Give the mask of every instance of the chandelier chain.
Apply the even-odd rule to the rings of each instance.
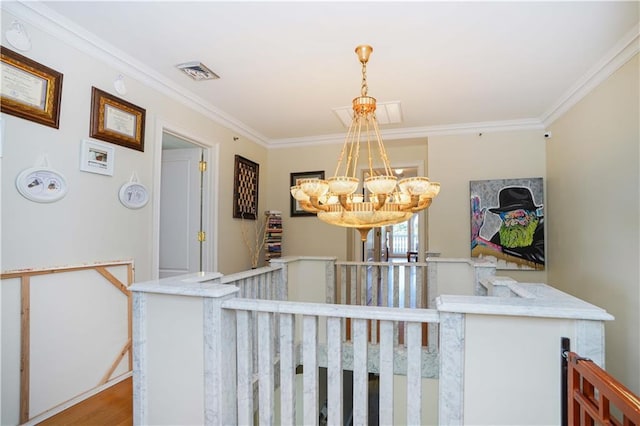
[[[366,77],[366,62],[363,62],[362,67],[362,76],[361,91],[361,95],[363,96],[367,96],[368,92],[368,87]]]

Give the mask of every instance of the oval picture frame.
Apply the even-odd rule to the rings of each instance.
[[[144,207],[147,203],[149,199],[148,190],[143,184],[136,182],[128,182],[123,184],[119,192],[119,201],[126,207],[132,209],[138,209]]]
[[[20,194],[31,201],[42,203],[49,203],[57,201],[64,197],[68,190],[67,182],[64,176],[59,172],[48,167],[33,167],[24,170],[16,177],[16,187]]]

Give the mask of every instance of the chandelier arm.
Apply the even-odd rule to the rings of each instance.
[[[313,207],[309,201],[299,201],[300,205],[302,208],[304,210],[308,212],[315,213],[317,213],[319,210]]]
[[[431,198],[427,198],[422,201],[415,211],[419,211],[428,208],[432,203],[433,199]]]
[[[431,205],[432,201],[432,198],[425,198],[427,199],[420,200],[419,204],[409,210],[413,213],[415,213],[421,211],[427,208]]]
[[[347,211],[351,211],[352,209],[352,205],[348,203],[347,199],[347,195],[343,194],[344,195],[339,195],[338,200],[339,198],[340,205]]]
[[[420,202],[420,196],[418,195],[411,195],[411,199],[409,203],[401,207],[400,211],[413,212],[417,207],[419,210]]]
[[[388,194],[379,194],[381,195],[377,195],[377,201],[374,206],[374,210],[380,210],[385,204],[388,197]]]
[[[329,207],[328,206],[319,204],[318,197],[316,196],[310,196],[309,203],[310,201],[311,205],[319,211],[328,211],[329,209]]]

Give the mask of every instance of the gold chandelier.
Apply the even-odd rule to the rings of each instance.
[[[366,78],[366,66],[370,55],[373,50],[371,46],[361,45],[354,49],[362,65],[362,74],[361,95],[353,99],[353,117],[336,168],[334,176],[326,180],[316,178],[299,180],[291,188],[291,194],[300,204],[305,211],[316,213],[319,219],[333,225],[355,228],[360,232],[362,241],[366,241],[369,230],[373,228],[400,223],[409,219],[413,214],[429,207],[441,188],[439,183],[430,181],[427,177],[412,177],[399,180],[393,174],[379,130],[375,114],[376,106],[376,99],[369,96]],[[361,144],[366,146],[368,153],[368,177],[365,178],[364,185],[368,192],[368,199],[358,190],[360,179],[356,176]],[[385,172],[377,172],[374,168],[372,152],[377,147],[379,161],[383,166]]]

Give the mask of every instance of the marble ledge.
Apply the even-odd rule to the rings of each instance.
[[[277,258],[269,260],[272,263],[289,263],[297,261],[320,261],[324,262],[329,261],[336,261],[338,257],[326,256],[284,256],[286,257]]]
[[[134,283],[129,289],[134,292],[164,294],[186,296],[220,298],[240,291],[236,286],[221,284],[220,280],[223,275],[219,273],[209,272],[199,272],[197,273],[188,274],[148,281]]]
[[[453,258],[441,257],[437,256],[433,257],[427,256],[426,258],[427,262],[432,263],[465,263],[471,266],[480,267],[495,268],[496,264],[486,259],[474,258]]]
[[[520,283],[510,280],[501,280],[501,282],[494,281],[492,285],[503,285],[508,287],[514,296],[508,297],[482,296],[442,295],[436,299],[437,311],[491,315],[501,315],[592,320],[611,320],[615,318],[603,309],[544,284],[538,283]]]

